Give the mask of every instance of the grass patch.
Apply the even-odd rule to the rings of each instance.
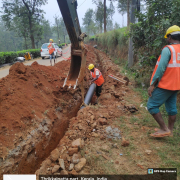
[[[179,122],[180,116],[180,104],[178,101],[177,104],[177,110],[178,108],[177,120],[174,127],[173,133],[173,137],[169,137],[158,139],[149,139],[152,145],[152,148],[157,150],[158,156],[161,158],[162,162],[159,166],[161,169],[161,167],[165,168],[177,168],[178,170],[178,176],[180,179],[180,120]],[[151,115],[149,113],[145,108],[140,108],[139,112],[142,116],[137,118],[133,116],[129,119],[131,123],[137,122],[143,126],[149,127],[151,128],[158,127],[158,125]],[[140,86],[133,87],[133,91],[139,95],[141,97],[142,101],[141,103],[145,106],[146,106],[149,96],[148,98],[147,88],[145,88],[139,84]],[[131,70],[128,70],[126,66],[120,67],[121,69],[121,73],[123,73],[129,78],[131,82],[133,82],[135,77],[135,73],[134,75]],[[160,111],[165,122],[167,126],[168,124],[168,115],[166,111],[165,105],[160,106]],[[128,131],[128,128],[124,128],[124,124],[120,124],[122,129],[123,127],[124,131]],[[132,102],[132,99],[128,98],[126,98],[126,100]],[[147,137],[152,132],[149,132],[151,131],[147,132]],[[158,148],[156,148],[157,144],[155,143],[160,144]],[[130,154],[128,150],[127,155]],[[121,123],[123,122],[122,120]]]

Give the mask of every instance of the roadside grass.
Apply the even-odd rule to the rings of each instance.
[[[159,167],[164,168],[177,168],[178,175],[178,179],[180,179],[180,102],[177,102],[177,106],[178,112],[173,132],[173,137],[159,138],[148,138],[148,141],[152,142],[151,143],[153,148],[157,150],[158,156],[161,158],[162,162],[159,166]],[[136,115],[130,118],[130,122],[132,123],[136,122],[142,126],[146,126],[152,129],[146,133],[149,135],[155,127],[159,127],[155,120],[153,118],[146,109],[142,107],[140,111],[141,116],[136,117]],[[139,107],[142,103],[145,107],[146,105],[148,100],[148,96],[147,89],[137,86],[139,87],[132,87],[133,91],[139,96],[140,96],[142,100],[141,104],[139,104]],[[135,75],[130,71],[126,68],[126,65],[120,67],[121,71],[121,73],[128,77],[132,83],[133,82],[134,82]],[[165,108],[165,104],[160,107],[160,111],[164,120],[167,126],[168,122],[168,116]],[[131,104],[133,100],[134,99],[127,98],[126,99],[128,102],[129,100]],[[124,125],[122,124],[123,120],[121,123],[121,128],[124,128]],[[129,131],[128,130],[128,128],[125,128],[124,131]],[[120,119],[122,120],[126,118],[122,117]],[[139,103],[134,103],[132,104],[136,105]],[[157,149],[157,144],[159,144],[159,146]],[[126,136],[128,133],[126,132]]]

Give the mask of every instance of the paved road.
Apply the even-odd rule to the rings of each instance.
[[[23,62],[23,64],[29,66],[35,61],[39,62],[38,63],[38,64],[48,66],[50,66],[50,62],[49,58],[46,58],[42,60],[41,58],[38,58],[28,61]],[[69,47],[71,47],[69,44],[69,46],[63,49],[63,55],[62,57],[58,57],[56,60],[56,62],[59,62],[65,60],[70,57],[70,52],[71,48]],[[9,74],[9,70],[11,66],[7,66],[0,68],[0,80],[3,77],[7,76]],[[52,64],[54,65],[54,60],[51,62],[53,62]]]

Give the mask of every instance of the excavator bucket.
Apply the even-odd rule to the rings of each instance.
[[[78,18],[76,8],[77,10],[77,0],[57,0],[63,19],[68,33],[71,41],[71,64],[69,73],[66,79],[65,78],[64,86],[67,85],[70,87],[73,86],[75,89],[79,80],[80,82],[84,76],[86,62],[85,55],[85,50],[83,41],[86,36],[86,34],[85,33],[81,33],[81,31]]]
[[[65,79],[63,87],[66,85],[70,87],[68,88],[73,87],[75,89],[77,85],[77,83],[82,81],[83,79],[86,68],[86,62],[85,49],[83,50],[73,50],[72,48],[71,53],[71,63],[69,72],[67,78]]]

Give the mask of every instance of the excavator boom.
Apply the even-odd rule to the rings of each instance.
[[[63,19],[71,42],[71,63],[69,73],[66,79],[65,78],[64,86],[66,85],[70,87],[73,86],[75,89],[78,82],[82,81],[82,80],[84,76],[86,61],[85,55],[86,51],[83,41],[86,36],[86,34],[85,33],[81,33],[81,31],[78,18],[76,8],[77,10],[77,0],[57,0]]]

